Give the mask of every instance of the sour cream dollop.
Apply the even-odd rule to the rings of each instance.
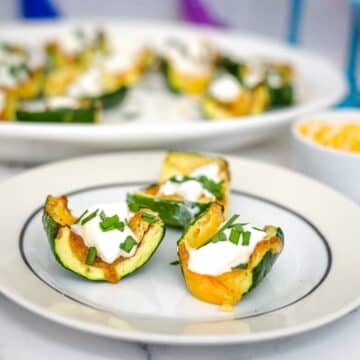
[[[176,195],[180,195],[184,200],[189,201],[196,201],[203,195],[210,199],[215,200],[215,196],[205,188],[201,182],[194,179],[190,179],[181,181],[182,176],[178,176],[179,181],[173,181],[169,180],[164,183],[160,187],[158,194],[167,196]],[[188,175],[193,178],[197,178],[201,176],[204,176],[211,180],[216,182],[220,182],[219,172],[219,168],[218,164],[214,163],[210,163],[210,164],[197,168]]]
[[[89,221],[82,225],[78,224],[72,226],[72,230],[83,238],[84,242],[87,247],[95,247],[97,251],[97,256],[101,258],[104,262],[111,264],[119,257],[130,257],[134,255],[136,251],[137,245],[133,246],[129,252],[127,252],[120,247],[126,240],[129,235],[137,242],[136,237],[130,228],[127,224],[127,220],[130,218],[131,214],[128,209],[126,202],[118,202],[116,203],[100,204],[89,207],[86,214],[82,219],[86,218],[86,216],[98,210],[97,215]],[[100,216],[102,210],[108,218],[116,214],[124,224],[124,228],[123,231],[116,229],[108,231],[103,231],[100,226],[101,219]]]
[[[238,80],[233,76],[229,74],[223,74],[212,82],[209,88],[209,94],[215,99],[221,102],[226,103],[231,103],[236,101],[241,93],[242,92],[242,88]]]
[[[92,68],[79,76],[69,87],[67,92],[70,97],[80,98],[85,97],[93,97],[100,96],[103,90],[102,87],[102,83],[101,74],[100,70],[96,68]]]
[[[188,248],[189,256],[188,269],[199,274],[217,276],[229,272],[238,265],[247,263],[257,244],[264,239],[266,234],[265,232],[253,227],[251,224],[243,225],[243,232],[250,232],[250,241],[248,245],[242,245],[242,234],[240,237],[239,243],[237,245],[230,241],[229,240],[231,229],[225,229],[226,241],[211,242],[200,248],[196,249]]]

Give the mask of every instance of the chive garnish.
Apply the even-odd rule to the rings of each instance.
[[[90,221],[97,216],[97,214],[99,210],[100,209],[96,209],[95,211],[90,214],[81,221],[81,225],[83,225]]]
[[[155,223],[157,221],[155,216],[151,214],[144,212],[142,212],[141,215],[142,219],[147,222],[151,224]]]
[[[238,245],[241,233],[241,229],[239,232],[238,228],[234,227],[231,230],[229,238],[230,242],[235,243],[233,244]]]
[[[82,219],[85,215],[86,213],[87,215],[88,209],[86,209],[77,219],[75,223],[76,224],[78,224]]]
[[[172,182],[178,183],[182,183],[186,181],[193,180],[198,182],[201,183],[204,188],[212,194],[219,200],[221,200],[223,196],[222,189],[223,181],[219,182],[218,183],[210,179],[203,175],[202,175],[198,177],[193,177],[185,175],[186,176],[174,176],[169,179]]]
[[[125,240],[125,241],[121,243],[119,247],[126,252],[129,253],[136,244],[137,244],[134,238],[130,235],[128,235]]]
[[[236,221],[239,216],[238,214],[234,214],[220,229],[219,231],[222,231],[228,228]]]
[[[242,245],[244,246],[248,246],[250,242],[250,240],[251,232],[247,231],[246,231],[242,233]]]
[[[252,228],[258,231],[260,231],[264,232],[264,229],[260,229],[262,228],[252,226]]]
[[[238,214],[234,214],[211,238],[202,245],[198,248],[200,248],[206,245],[211,242],[215,242],[222,241],[222,238],[223,240],[225,235],[225,241],[226,239],[226,235],[222,232],[228,228],[232,227],[231,226],[236,220],[239,216]],[[224,235],[219,235],[219,233],[221,233]],[[215,241],[212,240],[216,239],[215,240]]]
[[[169,265],[174,266],[179,265],[180,264],[179,260],[175,260],[171,262],[170,261]]]
[[[221,241],[226,241],[226,236],[224,232],[219,232],[217,233],[213,236],[211,241],[214,243]]]
[[[114,215],[110,217],[106,217],[105,213],[101,214],[100,215],[100,216],[102,219],[103,220],[99,222],[99,226],[102,231],[105,232],[115,230],[123,231],[125,226],[124,223],[125,222],[120,221],[120,220],[117,214]]]
[[[90,247],[88,250],[88,252],[86,260],[86,264],[89,265],[93,265],[95,261],[97,255],[97,251],[95,247]]]

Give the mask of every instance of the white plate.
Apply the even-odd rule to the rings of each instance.
[[[198,301],[188,293],[178,267],[170,266],[169,262],[176,258],[176,240],[181,233],[169,229],[159,250],[148,264],[137,273],[115,285],[89,282],[79,279],[59,266],[52,256],[42,227],[39,209],[47,194],[68,193],[71,207],[79,211],[93,202],[104,202],[122,198],[126,192],[157,178],[163,153],[128,153],[103,155],[68,161],[42,167],[19,176],[0,186],[0,229],[1,235],[0,290],[11,299],[42,316],[68,326],[94,333],[129,340],[160,343],[195,344],[241,343],[288,336],[309,330],[328,323],[356,308],[360,303],[360,230],[359,225],[360,207],[321,184],[287,170],[239,158],[229,157],[232,174],[231,212],[240,212],[243,217],[261,225],[271,223],[280,225],[285,233],[285,249],[272,271],[262,284],[237,305],[233,312],[223,312],[218,307]]]
[[[268,138],[295,118],[334,104],[344,96],[346,87],[343,78],[338,70],[324,59],[301,50],[264,38],[240,34],[236,32],[215,30],[203,27],[199,28],[175,24],[140,22],[116,22],[106,21],[106,27],[123,38],[136,40],[140,37],[144,37],[153,44],[169,37],[178,37],[190,39],[199,38],[208,38],[224,50],[243,57],[263,56],[271,59],[288,61],[295,66],[297,77],[295,85],[298,99],[297,105],[281,110],[272,111],[255,117],[244,117],[237,121],[214,123],[197,118],[201,115],[191,115],[192,119],[178,118],[184,111],[192,113],[185,100],[176,101],[163,91],[152,90],[150,98],[139,106],[146,108],[146,116],[140,121],[121,121],[119,112],[112,111],[106,115],[106,123],[94,126],[92,125],[0,123],[0,159],[11,159],[34,162],[67,157],[76,154],[96,152],[100,150],[171,147],[187,147],[190,143],[193,148],[220,149],[249,144]],[[0,39],[10,39],[34,43],[59,34],[74,27],[76,23],[62,23],[22,24],[3,26],[0,32]],[[99,22],[91,21],[83,24],[94,25]],[[221,137],[222,141],[214,141]]]

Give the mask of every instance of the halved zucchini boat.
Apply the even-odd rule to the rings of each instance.
[[[72,231],[71,227],[77,220],[68,208],[67,196],[56,197],[48,196],[43,211],[43,226],[49,241],[51,249],[57,261],[66,269],[89,280],[98,281],[106,281],[114,283],[138,270],[146,264],[154,253],[163,239],[165,232],[165,227],[163,222],[155,213],[145,209],[134,214],[129,221],[129,226],[139,241],[135,254],[131,257],[120,257],[110,264],[102,261],[97,255],[91,266],[87,261],[89,251],[82,237]],[[144,219],[151,217],[151,222]]]
[[[216,158],[195,153],[191,153],[171,151],[167,153],[164,159],[159,182],[151,185],[141,190],[128,195],[127,199],[129,207],[132,211],[137,211],[142,208],[148,208],[159,213],[159,215],[167,225],[179,227],[186,227],[211,204],[214,200],[202,195],[197,201],[186,201],[182,196],[176,195],[159,195],[159,189],[166,181],[177,176],[187,176],[200,167],[212,164],[217,164],[219,171],[219,177],[221,181],[218,186],[220,194],[215,201],[219,202],[224,208],[226,213],[228,207],[230,174],[227,161],[221,158]]]
[[[224,218],[222,206],[216,203],[212,203],[198,219],[188,227],[178,242],[178,255],[183,275],[188,289],[193,296],[203,301],[214,304],[226,306],[234,306],[246,294],[253,290],[265,277],[269,272],[284,246],[284,238],[282,230],[279,227],[269,226],[264,227],[265,235],[262,241],[258,242],[251,255],[248,262],[244,264],[240,264],[229,271],[218,275],[207,275],[194,272],[189,269],[189,252],[194,249],[199,249],[214,239],[214,235],[218,232],[220,227],[223,226]]]

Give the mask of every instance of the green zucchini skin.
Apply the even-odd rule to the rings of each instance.
[[[165,80],[166,85],[169,91],[173,93],[174,94],[179,94],[182,92],[172,83],[170,74],[169,73],[169,66],[168,62],[164,59],[160,59],[159,69]]]
[[[271,251],[267,251],[264,255],[262,259],[259,263],[252,271],[252,284],[246,294],[247,294],[257,287],[271,270],[278,257],[281,253],[274,253]],[[276,235],[277,238],[281,240],[281,241],[284,246],[284,234],[281,228],[277,228]]]
[[[111,92],[107,93],[95,98],[92,98],[91,101],[94,104],[100,103],[101,107],[104,109],[109,109],[117,106],[121,104],[125,98],[128,92],[128,87],[124,86],[121,87]]]
[[[43,227],[47,236],[49,243],[54,254],[55,256],[54,245],[55,239],[57,235],[58,230],[60,226],[49,214],[44,207],[43,210],[42,221]]]
[[[130,210],[135,212],[143,208],[148,208],[158,213],[163,222],[167,225],[175,227],[185,228],[191,224],[197,216],[201,215],[208,207],[210,203],[206,203],[186,202],[178,200],[163,199],[149,196],[145,194],[135,193],[127,195],[127,202]],[[195,209],[199,209],[198,210],[195,216],[194,214]]]
[[[270,106],[276,108],[276,107],[280,107],[289,106],[294,104],[294,93],[293,86],[290,84],[285,84],[285,85],[279,88],[272,88],[268,85],[268,90],[270,102]]]
[[[230,74],[234,76],[239,80],[241,84],[243,84],[242,71],[244,67],[244,64],[240,62],[235,61],[229,57],[223,57],[219,65],[220,67]]]
[[[94,107],[87,107],[89,108],[69,109],[61,108],[54,110],[48,110],[40,112],[38,111],[36,112],[28,111],[21,109],[17,109],[16,114],[16,120],[23,122],[48,123],[81,123],[85,124],[89,123],[96,123],[98,115],[98,110]]]

